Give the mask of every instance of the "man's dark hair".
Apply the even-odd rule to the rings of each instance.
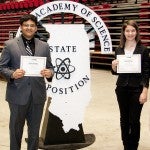
[[[33,16],[35,15],[29,14],[25,14],[27,15],[23,15],[20,19],[20,25],[24,24],[22,23],[28,21],[28,20],[32,20],[37,26],[37,17]]]

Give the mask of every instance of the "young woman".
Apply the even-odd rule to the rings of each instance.
[[[119,106],[120,114],[120,118],[121,134],[124,147],[124,150],[137,150],[138,148],[139,141],[140,137],[140,118],[143,105],[147,100],[148,91],[149,83],[149,54],[148,49],[141,44],[139,29],[137,23],[133,20],[129,20],[125,22],[124,23],[122,27],[122,28],[119,47],[116,49],[115,53],[116,59],[112,61],[112,73],[118,75],[118,78],[116,84],[117,85],[115,90]],[[123,55],[127,57],[131,58],[137,54],[140,54],[141,62],[139,63],[141,67],[141,72],[137,73],[133,73],[132,71],[120,73],[118,73],[117,67],[119,64],[119,60],[117,59],[117,55]],[[130,66],[125,66],[128,67]]]

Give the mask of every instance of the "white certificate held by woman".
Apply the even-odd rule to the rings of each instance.
[[[134,54],[130,57],[129,57],[125,55],[117,55],[117,59],[119,62],[117,66],[117,73],[141,73],[141,55],[139,54]]]
[[[42,57],[28,56],[21,56],[20,68],[24,70],[25,72],[25,76],[41,76],[41,70],[45,69],[46,65],[46,57]]]

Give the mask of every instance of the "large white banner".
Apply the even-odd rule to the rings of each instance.
[[[82,123],[83,121],[85,109],[89,102],[91,97],[90,86],[90,68],[89,45],[89,40],[83,24],[69,25],[56,25],[47,24],[43,25],[50,34],[50,38],[48,41],[50,48],[52,60],[54,67],[55,74],[53,79],[52,84],[47,84],[47,92],[48,96],[52,97],[49,111],[61,119],[63,124],[63,128],[66,133],[71,129],[79,130],[78,125]]]

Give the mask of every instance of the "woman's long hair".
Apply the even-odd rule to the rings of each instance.
[[[137,43],[137,44],[141,44],[140,33],[139,32],[139,28],[137,22],[133,20],[128,20],[124,22],[122,26],[121,32],[120,41],[119,47],[123,48],[125,46],[126,38],[124,34],[125,30],[127,26],[128,25],[129,25],[135,28],[137,33],[136,37],[135,38],[135,39]]]

